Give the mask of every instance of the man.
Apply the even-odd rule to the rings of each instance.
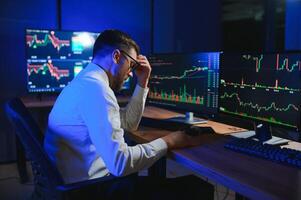
[[[177,132],[155,140],[151,142],[134,146],[128,146],[124,139],[124,130],[136,130],[139,124],[143,111],[148,91],[147,85],[151,71],[151,67],[146,57],[139,54],[139,46],[126,34],[117,30],[106,30],[99,35],[94,45],[92,62],[83,70],[78,75],[60,94],[49,116],[48,127],[45,139],[45,148],[51,159],[56,165],[67,183],[75,182],[109,175],[120,176],[125,176],[149,167],[159,159],[166,154],[167,150],[200,144],[199,138],[191,137],[186,135],[181,132]],[[126,108],[119,108],[116,98],[113,91],[118,91],[133,70],[137,77],[137,84],[132,97]]]

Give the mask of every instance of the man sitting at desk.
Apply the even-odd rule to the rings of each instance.
[[[151,67],[146,57],[139,54],[139,47],[127,34],[117,30],[106,30],[99,35],[94,45],[92,62],[83,70],[73,80],[60,94],[49,116],[48,127],[46,134],[44,147],[51,159],[58,168],[64,179],[68,183],[111,175],[116,176],[125,176],[149,167],[166,154],[167,150],[189,146],[198,145],[201,138],[188,136],[179,131],[148,143],[128,146],[124,139],[124,130],[136,130],[141,119],[148,90],[147,85],[151,71]],[[120,192],[114,192],[106,196],[112,198],[122,194],[122,198],[133,198],[133,194],[138,195],[131,190],[137,190],[144,193],[144,198],[148,194],[147,190],[154,191],[155,186],[160,183],[152,178],[129,176],[128,184],[120,184],[126,187],[127,194]],[[134,69],[138,82],[132,97],[128,104],[125,108],[120,109],[113,91],[118,91]],[[200,196],[212,196],[212,186],[194,177],[179,180],[194,187],[188,189],[185,184],[181,190],[189,192],[197,187],[197,194],[210,191]],[[164,186],[171,185],[169,180],[159,179]],[[148,188],[141,187],[147,182]],[[176,195],[180,191],[174,191]]]

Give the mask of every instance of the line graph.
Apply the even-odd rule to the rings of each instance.
[[[265,121],[265,122],[269,122],[271,123],[280,125],[293,128],[296,128],[296,125],[294,124],[288,123],[290,122],[286,122],[283,120],[278,120],[273,117],[273,115],[267,116],[268,117],[260,116],[254,116],[247,114],[249,113],[238,112],[234,112],[224,107],[220,106],[219,110],[225,113],[230,113],[228,114],[236,115],[249,118],[251,119]]]
[[[228,82],[227,82],[224,80],[220,80],[221,84],[226,87],[226,86],[243,87],[255,88],[259,89],[263,89],[268,90],[266,89],[276,90],[280,90],[292,92],[300,92],[301,90],[300,88],[290,88],[286,86],[281,86],[279,85],[279,81],[280,80],[276,79],[274,84],[269,86],[270,85],[263,85],[256,82],[253,84],[249,84],[245,83],[243,78],[242,78],[240,83]]]
[[[285,70],[289,72],[293,72],[295,69],[295,68],[299,70],[300,72],[301,70],[301,62],[299,61],[297,61],[290,66],[289,65],[289,59],[287,58],[284,59],[283,62],[279,68],[279,54],[277,54],[276,69],[278,71],[280,71]]]
[[[154,80],[156,79],[161,80],[181,79],[185,79],[198,78],[202,78],[205,76],[203,75],[195,75],[199,72],[208,71],[208,67],[200,67],[192,66],[192,69],[185,70],[183,74],[179,76],[175,76],[171,75],[172,76],[166,76],[154,75],[150,78]]]
[[[274,59],[274,63],[272,67],[270,64],[271,63],[264,63],[264,56],[262,53],[260,56],[244,55],[242,55],[242,59],[248,61],[250,60],[255,61],[255,70],[258,74],[262,68],[263,70],[265,64],[266,64],[268,69],[271,70],[273,69],[277,71],[283,71],[292,72],[295,70],[301,71],[301,62],[300,60],[294,61],[291,63],[289,58],[287,57],[280,58],[280,54],[276,54]],[[282,61],[280,60],[281,58],[282,60]]]
[[[71,82],[74,77],[91,62],[93,53],[93,44],[99,34],[100,33],[77,31],[56,30],[48,29],[26,29],[26,32],[24,40],[26,62],[25,66],[27,70],[28,77],[27,82],[27,89],[31,92],[49,92],[60,91]]]
[[[247,87],[257,89],[274,90],[278,90],[292,92],[300,92],[300,86],[292,81],[299,77],[299,73],[301,73],[301,60],[300,56],[296,55],[271,54],[267,54],[251,55],[247,54],[245,55],[241,55],[231,56],[232,58],[227,59],[226,63],[223,64],[232,67],[228,68],[224,78],[221,79],[221,83],[225,86],[243,87]]]
[[[257,112],[266,111],[271,111],[271,110],[279,112],[286,112],[290,110],[294,110],[298,112],[299,110],[298,106],[297,106],[293,104],[289,104],[285,107],[277,107],[276,102],[271,102],[269,105],[265,106],[259,105],[258,103],[254,103],[250,101],[251,102],[243,102],[239,96],[239,95],[240,94],[236,93],[229,94],[225,92],[224,94],[219,97],[222,99],[231,98],[235,97],[235,99],[239,102],[239,106],[245,107],[249,107],[257,111]]]
[[[38,39],[38,35],[37,34],[31,35],[26,35],[26,43],[29,47],[33,48],[44,47],[48,45],[48,44],[52,44],[53,47],[58,51],[63,47],[69,47],[70,45],[70,40],[62,40],[55,36],[55,32],[53,31],[52,30],[50,34],[45,34],[45,35],[43,39]]]
[[[27,72],[30,77],[32,73],[38,74],[39,73],[46,75],[46,71],[49,71],[50,75],[56,79],[57,80],[59,80],[64,77],[69,77],[70,75],[70,71],[66,69],[60,69],[52,64],[51,62],[47,62],[49,63],[39,64],[27,64]]]
[[[258,72],[259,72],[260,68],[261,70],[262,65],[263,55],[260,55],[260,57],[248,55],[243,55],[242,58],[246,60],[254,60],[255,62],[255,71]]]

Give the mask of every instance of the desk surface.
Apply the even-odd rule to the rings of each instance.
[[[165,119],[181,115],[179,113],[156,107],[151,106],[147,106],[143,114],[143,117],[157,119]],[[231,134],[237,132],[248,131],[245,129],[241,128],[224,124],[208,120],[208,122],[206,123],[202,123],[195,126],[211,126],[214,130],[216,132],[220,134]]]
[[[26,107],[31,108],[37,108],[48,107],[52,107],[54,104],[58,96],[58,95],[46,95],[40,98],[42,99],[37,98],[39,97],[31,96],[25,96],[21,98],[23,103],[24,103]],[[129,101],[130,97],[128,96],[118,96],[117,99],[119,104],[125,104]]]
[[[301,170],[262,159],[235,152],[228,150],[223,147],[226,141],[231,137],[223,134],[216,134],[214,135],[204,135],[203,143],[199,146],[195,147],[176,150],[169,152],[168,156],[175,161],[184,165],[199,174],[204,176],[237,192],[251,199],[301,199]],[[131,135],[137,142],[147,142],[170,133],[170,131],[154,128],[142,127],[137,131],[133,132]],[[165,111],[151,108],[147,108],[144,116],[150,117],[152,115],[158,116],[159,118],[164,116]],[[300,147],[299,143],[293,142],[287,146],[291,145],[296,148]],[[171,117],[173,113],[166,110],[166,116]],[[218,123],[219,129],[223,129],[223,125]],[[216,129],[215,125],[213,122],[213,128]],[[155,113],[160,110],[160,114]]]
[[[31,108],[51,107],[53,106],[55,101],[57,97],[56,95],[51,95],[53,96],[44,96],[41,98],[36,97],[32,96],[25,96],[21,98],[22,102],[24,103],[26,107]]]

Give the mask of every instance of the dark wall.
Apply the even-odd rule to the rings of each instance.
[[[26,84],[27,80],[25,60],[25,27],[48,28],[56,28],[56,5],[55,1],[41,1],[37,0],[19,1],[2,0],[0,8],[0,25],[1,29],[0,34],[0,52],[1,50],[0,59],[0,74],[1,82],[0,84],[1,88],[0,97],[5,98],[17,95],[24,94],[26,91]]]
[[[285,38],[285,49],[288,50],[301,50],[301,1],[289,0],[288,0],[286,6],[286,16],[285,23],[286,21]]]
[[[168,0],[162,1],[158,0],[154,0],[154,53],[186,52],[207,51],[216,51],[220,50],[221,44],[221,0],[216,0],[207,1],[203,0],[198,1],[190,0]]]
[[[150,52],[151,34],[150,28],[151,17],[150,0],[132,0],[128,1],[120,0],[101,0],[103,1],[95,0],[86,1],[76,0],[62,0],[62,28],[69,30],[85,30],[99,32],[105,29],[120,29],[130,34],[137,42],[141,47],[142,54],[147,54]]]
[[[153,44],[153,53],[160,53],[171,52],[175,51],[176,47],[175,40],[175,9],[174,0],[166,0],[162,1],[158,0],[154,0],[153,7],[153,39],[154,43]]]
[[[0,162],[14,160],[15,152],[15,138],[13,135],[13,131],[4,116],[3,110],[1,109],[3,100],[12,96],[21,95],[26,93],[26,88],[27,80],[25,60],[25,53],[24,49],[25,45],[25,39],[24,35],[25,31],[25,27],[48,28],[56,28],[56,5],[55,1],[42,1],[38,0],[18,1],[2,0],[0,4],[0,25],[1,29],[0,34],[0,92]]]
[[[179,52],[211,51],[216,51],[220,50],[221,29],[220,28],[220,16],[221,10],[220,0],[213,0],[207,1],[203,0],[199,1],[187,0],[185,1],[181,0],[177,0],[176,8],[175,25],[176,50]]]

